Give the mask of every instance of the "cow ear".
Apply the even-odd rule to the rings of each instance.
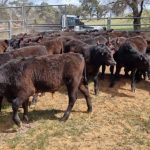
[[[9,44],[9,41],[6,39],[3,41],[7,44]]]

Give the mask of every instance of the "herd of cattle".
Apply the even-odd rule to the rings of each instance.
[[[1,112],[3,98],[6,98],[8,102],[12,103],[12,108],[13,112],[12,119],[19,127],[21,122],[18,113],[19,106],[22,106],[23,110],[23,119],[28,122],[28,113],[29,97],[34,96],[36,97],[38,93],[49,92],[53,93],[58,90],[60,86],[65,85],[67,89],[69,100],[68,106],[61,120],[67,120],[77,98],[78,89],[84,95],[87,104],[88,112],[92,112],[92,105],[88,87],[89,80],[93,80],[94,84],[94,91],[96,95],[99,90],[99,73],[100,67],[102,67],[101,77],[104,79],[106,65],[110,67],[110,87],[113,87],[119,76],[120,70],[124,66],[125,76],[131,78],[131,87],[132,91],[135,91],[135,81],[143,78],[146,79],[150,79],[150,37],[145,35],[145,33],[125,32],[119,32],[111,30],[104,30],[106,31],[75,32],[73,31],[45,32],[33,34],[20,34],[9,40],[1,40],[0,43],[0,109]],[[116,70],[114,74],[114,67],[116,67]],[[131,74],[128,72],[131,71]]]

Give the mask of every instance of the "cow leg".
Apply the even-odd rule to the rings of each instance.
[[[84,96],[86,100],[88,110],[87,108],[87,112],[92,112],[92,106],[91,99],[88,88],[88,85],[84,85],[82,83],[79,87],[79,89]]]
[[[112,76],[114,73],[114,66],[110,66],[110,72]]]
[[[124,68],[125,76],[125,78],[129,78],[130,77],[129,73],[129,69],[128,68]]]
[[[64,114],[64,115],[61,119],[61,121],[66,121],[69,117],[71,111],[73,107],[76,100],[76,97],[77,93],[71,92],[71,94],[69,94],[69,103],[67,109]]]
[[[110,74],[111,72],[110,77],[110,83],[109,87],[113,87],[114,85],[114,79],[115,81],[114,77],[115,79],[114,74],[114,66],[110,66]]]
[[[27,122],[29,121],[28,116],[28,110],[29,100],[26,100],[22,105],[24,111],[23,114],[23,119],[26,123]]]
[[[121,69],[122,66],[121,65],[117,65],[116,67],[115,80],[119,80],[119,76]]]
[[[13,116],[12,118],[13,120],[16,124],[17,125],[20,127],[21,126],[21,122],[18,114],[18,110],[21,105],[23,106],[24,110],[24,116],[26,116],[28,111],[28,100],[31,95],[33,95],[34,92],[35,94],[35,90],[30,84],[30,88],[29,86],[28,89],[25,90],[25,89],[19,91],[18,93],[18,97],[12,101]],[[25,87],[27,87],[26,85]]]
[[[137,83],[138,82],[142,80],[142,72],[139,70],[137,70],[135,75],[135,79]],[[144,73],[144,72],[143,71],[143,73]]]
[[[137,71],[137,69],[132,70],[132,71],[131,75],[132,73],[131,84],[131,88],[132,92],[135,92],[135,75]]]
[[[75,102],[77,98],[78,85],[80,84],[76,84],[79,82],[77,80],[76,83],[73,81],[71,81],[75,83],[70,84],[72,83],[67,84],[68,95],[69,99],[69,103],[67,108],[62,118],[61,117],[61,121],[65,121],[69,118],[70,112],[71,112]]]
[[[95,75],[97,76],[94,76],[94,91],[95,95],[97,95],[99,90],[99,82],[98,78],[99,72]]]
[[[120,65],[116,65],[116,70],[115,75],[112,80],[110,86],[111,87],[113,87],[115,84],[116,80],[120,79],[119,78],[119,74],[122,66]]]
[[[141,77],[143,75],[144,80],[146,80],[147,74],[146,72],[142,72],[142,73]]]
[[[1,113],[3,99],[3,96],[0,96],[0,111]]]
[[[13,120],[16,124],[16,125],[20,127],[21,125],[21,123],[18,113],[19,106],[21,105],[20,99],[18,98],[17,98],[13,100],[12,104],[13,114],[12,118]]]
[[[106,67],[105,65],[102,65],[102,69],[101,78],[103,81],[105,77],[105,73]]]
[[[150,72],[147,73],[148,79],[149,81],[150,79]]]
[[[98,80],[99,72],[99,67],[97,67],[94,74],[95,74],[93,79],[94,83],[94,91],[95,95],[97,95],[99,90],[99,78]]]
[[[32,100],[29,104],[29,107],[31,105],[35,105],[37,103],[38,97],[38,93],[36,93],[35,95],[34,93]]]

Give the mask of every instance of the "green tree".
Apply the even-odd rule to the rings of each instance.
[[[85,10],[86,14],[88,14],[90,17],[91,19],[93,13],[94,15],[97,11],[98,12],[99,7],[99,3],[101,3],[97,0],[80,0],[81,6],[84,12]]]
[[[73,15],[78,15],[78,12],[79,8],[78,10],[79,7],[75,5],[70,5],[66,6],[66,14]]]
[[[113,1],[112,4],[112,8],[113,12],[117,15],[123,13],[128,6],[132,11],[133,17],[133,26],[134,30],[140,30],[141,28],[141,17],[143,10],[144,0],[115,0],[117,1]]]
[[[60,19],[58,13],[58,9],[52,6],[49,6],[48,3],[44,2],[42,2],[41,5],[41,7],[36,7],[35,10],[36,18],[38,21],[36,22],[43,23],[51,23],[49,24],[54,23],[58,23],[58,19],[57,19],[58,17],[60,21]]]
[[[2,20],[6,20],[10,18],[9,14],[8,9],[6,9],[2,6],[7,6],[7,4],[9,0],[0,0],[0,19]]]

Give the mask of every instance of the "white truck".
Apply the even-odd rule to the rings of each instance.
[[[80,22],[79,16],[71,15],[62,15],[60,20],[60,24],[29,24],[27,23],[28,30],[41,32],[46,31],[52,31],[69,29],[73,29],[75,31],[86,31],[97,30],[101,30],[104,28],[101,26],[93,26],[85,25],[81,20]]]
[[[71,15],[62,15],[61,22],[62,29],[74,29],[75,31],[79,31],[94,30],[101,30],[104,28],[101,26],[90,26],[86,25],[82,22],[80,21],[79,16]]]

